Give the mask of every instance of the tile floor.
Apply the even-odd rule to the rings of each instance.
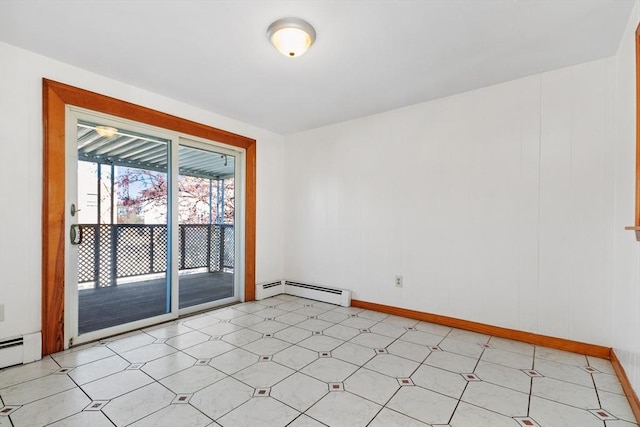
[[[262,301],[240,304],[55,354],[36,363],[0,370],[0,427],[73,426],[91,427],[114,426],[158,427],[205,426],[290,426],[294,427],[329,426],[410,427],[414,426],[495,427],[507,426],[578,427],[629,427],[638,426],[608,361],[355,308],[346,308],[285,295]]]

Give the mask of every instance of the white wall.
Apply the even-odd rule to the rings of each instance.
[[[44,77],[121,99],[257,139],[257,234],[256,281],[261,282],[280,279],[283,275],[282,249],[283,245],[283,138],[276,134],[211,113],[162,96],[139,89],[0,42],[0,157],[0,303],[5,304],[5,321],[0,323],[0,339],[41,331],[41,230],[42,172],[42,120],[41,79]]]
[[[635,30],[640,20],[640,2],[636,2],[617,55],[616,97],[614,118],[615,130],[615,185],[614,250],[613,258],[614,262],[613,299],[612,313],[613,323],[613,346],[623,365],[628,376],[638,395],[640,395],[640,243],[634,240],[632,232],[623,230],[624,226],[633,225],[634,199],[635,150],[634,148],[636,119],[635,114]]]
[[[354,290],[353,298],[597,344],[611,345],[611,308],[613,224],[613,178],[612,117],[615,58],[608,58],[386,113],[294,135],[286,139],[285,208],[285,272],[287,278]],[[404,276],[404,288],[393,287],[394,275]]]

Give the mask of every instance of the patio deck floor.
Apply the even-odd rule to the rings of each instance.
[[[165,292],[167,280],[163,279],[147,280],[114,286],[79,290],[79,333],[82,334],[166,313],[166,301]],[[232,273],[217,272],[180,275],[180,308],[188,307],[233,296],[234,289]]]

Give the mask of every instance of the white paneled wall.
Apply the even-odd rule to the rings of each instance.
[[[612,327],[613,345],[637,394],[640,395],[640,242],[635,242],[632,232],[623,230],[624,226],[633,224],[634,205],[633,200],[635,166],[634,162],[635,118],[635,49],[634,34],[640,20],[640,2],[636,2],[621,44],[617,57],[617,72],[615,90],[615,106],[612,120],[614,132],[615,196],[614,209],[613,276]]]
[[[0,323],[0,339],[37,332],[41,329],[41,229],[42,177],[42,77],[48,78],[118,98],[257,139],[257,236],[256,279],[260,282],[282,279],[283,275],[283,182],[283,137],[188,105],[6,44],[0,42],[0,177],[0,303],[5,304],[5,320]]]
[[[387,113],[290,136],[286,146],[286,225],[285,270],[288,278],[352,289],[356,299],[408,308],[603,345],[611,345],[611,257],[613,185],[610,115],[614,90],[609,83],[615,73],[615,60],[610,58],[539,75]],[[405,277],[402,290],[393,285],[394,275]]]

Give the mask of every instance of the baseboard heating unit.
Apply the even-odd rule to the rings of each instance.
[[[256,286],[256,299],[259,300],[271,297],[280,294],[287,294],[348,307],[350,306],[351,300],[351,291],[340,289],[292,281],[285,280],[283,281],[277,281],[259,285]]]
[[[2,368],[14,365],[32,362],[41,359],[41,333],[30,334],[19,337],[4,339],[0,340],[0,368]]]

